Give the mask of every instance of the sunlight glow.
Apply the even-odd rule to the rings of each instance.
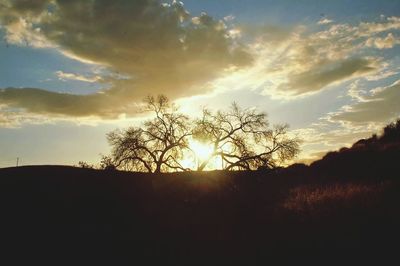
[[[185,151],[184,158],[180,160],[180,164],[184,167],[193,170],[197,170],[200,164],[206,160],[212,155],[213,151],[213,147],[211,144],[205,143],[193,139],[189,139],[189,147],[192,152]],[[221,160],[217,157],[213,157],[209,162],[204,170],[208,170],[221,169]]]
[[[197,170],[198,168],[204,161],[209,159],[209,161],[204,169],[206,171],[224,169],[224,164],[222,160],[221,156],[216,156],[209,158],[213,153],[214,149],[212,143],[207,143],[201,142],[190,138],[189,143],[189,147],[191,150],[191,152],[186,151],[184,154],[183,159],[180,160],[180,164],[184,167],[193,170]],[[221,149],[225,152],[229,153],[231,148],[226,145]]]
[[[213,148],[211,145],[204,143],[199,142],[195,140],[191,140],[189,145],[190,149],[194,152],[196,157],[201,160],[201,161],[206,159],[210,156],[211,156],[213,152]]]

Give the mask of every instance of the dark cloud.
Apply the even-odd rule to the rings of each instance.
[[[309,92],[319,91],[326,86],[336,82],[342,81],[346,79],[371,72],[376,70],[375,64],[375,60],[359,58],[354,58],[345,60],[337,62],[329,62],[319,66],[315,65],[313,70],[300,73],[299,74],[289,75],[289,82],[281,84],[278,88],[278,90],[294,92],[296,94],[301,94]]]
[[[111,78],[105,80],[112,84],[112,88],[102,93],[86,96],[55,93],[34,89],[7,89],[0,92],[1,102],[33,112],[44,112],[71,115],[113,115],[119,112],[129,113],[133,102],[137,101],[148,94],[164,93],[173,98],[204,93],[206,83],[220,75],[223,70],[231,66],[244,67],[250,64],[252,60],[251,55],[229,35],[227,26],[222,22],[211,17],[204,13],[195,19],[184,9],[183,5],[175,1],[170,4],[163,4],[155,0],[117,1],[96,0],[92,1],[77,0],[31,1],[14,1],[0,0],[7,7],[5,11],[0,11],[0,22],[7,28],[30,30],[30,37],[33,32],[39,34],[47,41],[65,53],[72,55],[83,60],[87,60],[108,66],[110,70],[130,77],[130,80]],[[15,27],[16,23],[20,23],[22,18],[25,27]]]
[[[36,15],[42,12],[51,1],[49,0],[33,0],[35,1],[29,0],[1,0],[0,3],[1,7],[6,8],[7,8],[7,13],[16,15],[19,14],[25,14],[23,15],[31,14]]]
[[[125,108],[121,108],[121,100],[113,95],[107,95],[107,93],[100,93],[88,95],[77,95],[62,93],[57,93],[35,88],[23,88],[21,89],[13,88],[0,89],[0,102],[6,104],[11,107],[15,107],[22,108],[26,111],[34,113],[45,114],[47,113],[76,116],[86,116],[97,115],[105,117],[116,117],[119,112],[123,112]],[[122,106],[127,106],[128,102],[122,102]]]

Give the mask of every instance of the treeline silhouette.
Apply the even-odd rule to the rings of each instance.
[[[395,122],[391,123],[385,127],[381,135],[374,134],[369,138],[360,140],[356,142],[349,148],[342,148],[338,151],[328,153],[320,160],[313,162],[310,167],[318,173],[324,175],[341,176],[344,178],[356,177],[360,178],[372,176],[378,176],[385,175],[385,177],[394,177],[398,176],[398,164],[400,156],[400,118]]]
[[[384,264],[385,254],[397,249],[397,242],[400,236],[400,187],[398,158],[400,154],[399,141],[399,121],[385,128],[382,135],[359,141],[350,148],[330,153],[310,166],[298,164],[272,171],[223,171],[164,173],[157,174],[98,170],[60,166],[36,166],[0,169],[0,208],[1,212],[0,229],[3,258],[10,255],[14,262],[25,261],[38,261],[54,265],[67,264],[92,264],[100,263],[119,265],[123,263],[146,265],[250,265],[270,263],[272,259],[300,263],[304,256],[322,263],[336,259],[342,261],[349,255],[357,256],[357,264],[375,254],[379,254],[379,263]]]
[[[149,96],[144,99],[144,111],[151,114],[152,118],[143,122],[140,127],[132,127],[122,130],[118,129],[107,134],[108,141],[112,148],[110,155],[102,158],[101,165],[109,169],[113,168],[133,171],[153,173],[196,170],[182,163],[192,158],[192,163],[197,162],[197,171],[202,171],[215,160],[220,160],[221,169],[230,170],[256,170],[260,168],[273,168],[296,157],[300,151],[300,139],[289,135],[287,124],[270,126],[266,114],[251,108],[244,109],[234,102],[227,110],[214,111],[204,108],[200,118],[194,119],[180,112],[178,107],[170,102],[165,95],[158,95],[157,97]],[[195,141],[210,151],[201,156],[191,143]]]

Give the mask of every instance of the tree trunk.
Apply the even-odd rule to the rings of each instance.
[[[201,163],[197,170],[199,171],[203,171],[204,169],[207,165],[211,159],[213,157],[211,157],[207,159]]]
[[[199,165],[201,166],[198,166],[197,171],[203,171],[204,169],[212,158],[217,155],[216,150],[214,147],[214,152],[205,160]]]
[[[161,173],[161,163],[157,162],[157,164],[156,168],[154,172],[156,174]]]

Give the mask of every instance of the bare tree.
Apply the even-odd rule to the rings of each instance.
[[[196,126],[194,130],[194,138],[206,143],[210,143],[213,147],[213,151],[209,157],[202,161],[198,168],[200,171],[204,169],[214,157],[220,157],[224,165],[223,168],[227,170],[238,169],[254,170],[263,167],[273,168],[277,165],[293,158],[299,153],[299,147],[300,139],[288,136],[288,125],[279,125],[269,129],[266,114],[258,112],[254,109],[242,109],[234,102],[227,112],[219,111],[214,113],[207,109],[203,110],[202,118],[196,121]]]
[[[110,171],[115,170],[116,168],[115,164],[114,166],[114,161],[112,157],[108,156],[102,155],[101,161],[100,162],[99,169]]]
[[[112,157],[116,167],[123,168],[127,170],[152,172],[157,173],[170,170],[190,170],[183,167],[179,162],[183,155],[183,151],[188,148],[188,144],[187,137],[191,135],[191,131],[189,118],[185,115],[179,113],[177,107],[170,103],[166,96],[161,95],[157,97],[150,96],[145,99],[146,106],[146,110],[155,113],[155,118],[145,122],[141,128],[135,127],[131,127],[124,131],[117,130],[108,134],[108,140],[112,147]]]

